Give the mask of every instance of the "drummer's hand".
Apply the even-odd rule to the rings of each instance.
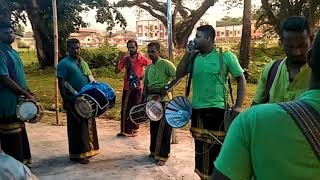
[[[26,98],[34,101],[37,101],[37,99],[33,96],[34,95],[29,92],[28,91],[25,95]]]

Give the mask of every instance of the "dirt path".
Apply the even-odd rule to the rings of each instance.
[[[28,124],[27,126],[33,159],[32,170],[34,174],[38,176],[41,180],[52,179],[62,180],[77,179],[86,179],[91,180],[95,179],[102,180],[128,180],[132,179],[137,180],[196,180],[200,178],[194,173],[194,146],[192,138],[188,131],[177,130],[179,143],[171,146],[171,156],[165,166],[160,167],[151,162],[147,156],[149,153],[148,149],[149,145],[149,130],[147,126],[142,126],[138,136],[133,138],[120,138],[115,136],[119,131],[119,122],[110,120],[98,119],[97,124],[100,148],[100,154],[92,158],[90,164],[83,165],[70,162],[68,158],[68,150],[66,126],[55,126],[45,123]],[[43,117],[47,119],[50,118],[54,119],[53,115]]]

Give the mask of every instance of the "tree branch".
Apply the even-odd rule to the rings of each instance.
[[[274,26],[277,32],[279,33],[279,21],[275,16],[272,11],[271,5],[269,4],[268,0],[261,0],[262,6],[262,7],[264,10],[266,14],[266,15],[271,23],[271,24],[276,25]]]

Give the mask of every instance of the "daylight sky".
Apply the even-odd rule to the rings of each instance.
[[[227,11],[225,6],[224,3],[220,2],[214,6],[210,8],[204,16],[203,19],[213,25],[215,24],[214,22],[221,19],[221,18],[225,16],[238,17],[242,16],[242,7],[234,8],[230,10]],[[120,11],[126,19],[128,24],[127,29],[128,30],[135,31],[136,20],[137,20],[135,16],[136,12],[136,8],[121,8]],[[95,12],[93,11],[89,11],[91,12],[83,13],[81,14],[86,23],[90,23],[90,28],[92,28],[100,30],[104,30],[106,29],[106,25],[98,23],[95,22]],[[260,0],[253,0],[253,5],[256,6],[260,6]],[[30,24],[26,27],[26,31],[31,31],[31,29]],[[115,30],[119,30],[121,28],[117,27],[116,26]],[[114,1],[118,1],[116,0],[111,0],[111,2]]]

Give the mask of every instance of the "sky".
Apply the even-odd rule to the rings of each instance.
[[[214,5],[214,6],[207,10],[207,12],[203,17],[203,19],[213,25],[215,25],[215,21],[219,20],[223,17],[225,16],[238,17],[242,16],[242,11],[243,11],[242,7],[233,8],[230,10],[226,10],[226,7],[223,2],[219,2]],[[124,8],[120,9],[120,11],[126,19],[128,24],[128,25],[126,29],[131,31],[135,31],[136,29],[135,27],[137,18],[136,17],[136,8],[132,7],[134,8]],[[95,21],[95,17],[96,13],[93,11],[88,11],[90,12],[82,13],[81,16],[83,17],[84,21],[90,24],[89,28],[93,28],[99,30],[105,30],[107,26],[104,24],[96,23]],[[256,6],[260,6],[260,0],[253,0],[253,5]],[[26,31],[31,31],[31,27],[29,22],[27,28],[26,26]],[[120,30],[120,27],[117,27],[113,30]],[[111,2],[114,1],[118,1],[116,0],[111,0]]]

